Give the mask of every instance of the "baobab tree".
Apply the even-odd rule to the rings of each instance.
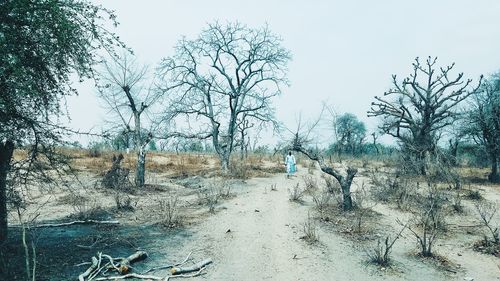
[[[67,115],[62,102],[69,95],[75,94],[76,90],[72,86],[72,73],[83,79],[94,75],[94,67],[99,60],[95,51],[105,49],[111,52],[116,44],[123,46],[115,35],[103,27],[108,24],[107,19],[116,26],[115,16],[112,12],[83,0],[48,1],[8,0],[0,2],[0,23],[1,29],[0,46],[0,245],[7,239],[7,188],[19,184],[30,188],[41,176],[45,186],[49,182],[54,170],[64,158],[57,155],[56,146],[63,143],[63,137],[68,130],[59,123]],[[20,163],[13,160],[13,151],[22,148],[26,151],[27,157]],[[48,165],[52,170],[51,174],[45,170]]]
[[[403,149],[422,164],[419,168],[420,173],[426,174],[427,161],[437,150],[436,143],[442,130],[454,122],[458,114],[457,106],[471,95],[477,92],[482,79],[482,76],[476,88],[471,86],[472,79],[464,80],[462,72],[452,78],[452,71],[455,64],[441,68],[436,65],[437,58],[429,57],[423,64],[417,57],[413,65],[413,73],[409,76],[398,82],[396,75],[391,76],[393,87],[381,97],[376,96],[368,115],[379,117],[383,120],[380,128],[383,132],[396,138],[402,143]]]
[[[224,26],[217,22],[208,26],[196,39],[190,40],[184,38],[177,43],[175,55],[162,61],[160,67],[160,76],[163,81],[161,88],[168,93],[169,100],[166,115],[173,119],[184,117],[187,124],[191,125],[188,130],[178,132],[177,136],[205,139],[211,139],[214,148],[219,157],[222,170],[228,170],[231,154],[235,146],[235,138],[238,133],[238,123],[242,121],[244,115],[251,116],[253,120],[270,121],[275,119],[272,98],[280,94],[282,85],[287,85],[287,65],[291,58],[290,52],[281,46],[281,39],[270,31],[267,26],[259,29],[253,29],[239,23],[229,23]]]
[[[500,182],[498,163],[500,159],[500,75],[496,74],[484,82],[479,92],[472,100],[472,108],[468,111],[466,130],[469,135],[479,144],[485,148],[491,163],[491,172],[487,178],[492,182]]]
[[[141,188],[145,183],[145,173],[146,151],[147,146],[152,139],[153,133],[151,121],[148,129],[144,128],[145,118],[149,111],[155,103],[161,96],[161,92],[156,91],[154,88],[146,84],[148,79],[147,74],[148,68],[145,66],[139,66],[135,57],[125,52],[121,57],[115,56],[108,61],[103,61],[103,70],[100,74],[100,83],[98,87],[99,97],[104,100],[111,113],[115,115],[114,120],[117,124],[120,133],[132,134],[134,149],[137,155],[137,161],[135,175],[135,185]]]

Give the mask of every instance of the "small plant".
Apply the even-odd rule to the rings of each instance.
[[[482,200],[483,198],[480,192],[477,190],[468,189],[466,194],[466,198],[470,200]]]
[[[222,181],[214,183],[214,184],[216,188],[216,192],[217,192],[219,197],[224,198],[226,199],[231,197],[231,191],[232,187],[227,180],[222,180]]]
[[[220,199],[220,195],[214,187],[215,186],[209,186],[209,187],[205,189],[200,191],[199,196],[201,200],[199,200],[209,207],[209,212],[211,213],[215,213],[215,208],[218,203]]]
[[[289,189],[289,200],[295,202],[302,202],[302,199],[304,194],[304,190],[301,189],[299,185],[299,183],[298,182],[295,186],[294,185],[290,191]]]
[[[303,180],[305,185],[305,189],[306,191],[311,193],[318,189],[318,184],[316,180],[313,176],[309,175],[306,175],[302,177]]]
[[[433,257],[433,246],[438,236],[439,230],[439,222],[441,219],[441,215],[439,211],[434,204],[431,204],[428,209],[422,209],[420,213],[415,215],[413,222],[408,224],[407,229],[414,235],[417,240],[418,244],[420,248],[420,254],[425,257]]]
[[[134,206],[132,205],[136,205],[137,202],[134,203],[132,199],[128,194],[118,191],[114,193],[114,198],[117,210],[123,210],[130,211],[134,210]]]
[[[270,189],[270,191],[277,191],[277,184],[271,184]]]
[[[244,180],[249,178],[249,166],[247,166],[247,164],[243,162],[241,162],[237,164],[236,163],[232,164],[230,168],[230,173],[233,178],[241,179],[245,179]]]
[[[370,211],[372,209],[373,205],[368,206],[366,202],[367,196],[368,198],[367,192],[364,186],[364,183],[362,183],[361,187],[359,187],[357,191],[353,193],[353,198],[355,203],[356,209],[355,207],[356,228],[356,232],[361,234],[362,226],[364,219]]]
[[[71,192],[69,195],[65,196],[64,201],[70,205],[73,209],[75,213],[71,215],[78,219],[90,219],[96,217],[98,212],[101,210],[94,198],[90,198],[83,195]]]
[[[332,194],[325,190],[319,190],[317,191],[312,193],[311,196],[316,208],[320,214],[323,214],[326,209],[330,206],[330,202],[332,197]]]
[[[492,220],[496,213],[498,209],[496,203],[486,202],[479,202],[474,205],[480,217],[480,222],[487,228],[490,234],[491,240],[494,244],[500,244],[499,230],[498,226],[495,226],[492,224]],[[485,242],[489,239],[485,236]]]
[[[405,224],[402,229],[398,232],[396,236],[391,240],[389,235],[385,238],[383,244],[380,239],[378,239],[376,247],[371,251],[367,253],[369,260],[373,263],[377,264],[377,265],[386,267],[390,265],[391,260],[390,255],[392,248],[397,240],[400,238],[402,233],[406,227]]]
[[[464,212],[464,208],[462,204],[462,199],[460,194],[460,190],[457,189],[455,192],[454,196],[452,198],[452,206],[455,211],[455,212],[460,213],[460,214]]]
[[[306,221],[303,225],[304,236],[300,237],[309,243],[314,243],[320,240],[316,230],[316,225],[313,219],[308,212],[308,217]]]
[[[173,196],[162,200],[158,201],[158,207],[160,218],[160,224],[165,227],[169,228],[173,228],[179,226],[181,221],[179,213],[179,201],[177,196]]]

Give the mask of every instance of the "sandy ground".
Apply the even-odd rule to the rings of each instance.
[[[301,169],[297,176],[287,180],[283,175],[266,178],[251,179],[237,191],[237,197],[223,204],[220,211],[192,228],[194,234],[184,242],[182,249],[199,249],[199,256],[211,257],[214,261],[204,278],[208,280],[472,280],[500,280],[500,259],[474,252],[461,237],[456,238],[451,241],[438,241],[437,251],[451,260],[456,266],[456,273],[444,270],[434,262],[424,260],[414,255],[415,239],[408,234],[395,244],[393,255],[395,264],[393,269],[387,270],[367,263],[366,251],[369,243],[361,243],[343,236],[326,226],[318,223],[319,243],[311,244],[299,238],[304,235],[303,224],[307,219],[308,211],[314,216],[312,203],[306,200],[302,205],[289,200],[288,189],[298,182],[302,183],[302,176],[306,173],[306,169]],[[388,227],[400,228],[394,221],[398,213],[382,205],[375,210],[385,215],[379,223]],[[276,184],[277,191],[270,191],[271,184]],[[466,246],[456,247],[464,242]],[[472,242],[476,237],[468,237]]]
[[[156,179],[157,183],[164,185],[166,189],[136,195],[138,207],[135,212],[114,214],[114,218],[118,219],[124,224],[113,231],[117,241],[132,239],[134,243],[124,243],[111,246],[106,251],[113,255],[124,255],[139,248],[151,254],[146,263],[137,264],[137,271],[181,260],[192,250],[192,262],[207,258],[212,258],[213,263],[205,270],[205,274],[192,280],[420,280],[480,280],[491,281],[500,280],[500,259],[473,251],[471,245],[482,237],[482,229],[453,227],[459,225],[477,225],[473,212],[472,203],[465,201],[466,213],[461,216],[451,216],[447,222],[452,226],[446,237],[436,242],[435,251],[449,261],[449,265],[445,268],[435,261],[416,257],[416,240],[408,231],[395,244],[392,255],[394,264],[391,268],[382,268],[369,263],[366,252],[376,244],[376,237],[382,237],[400,228],[395,218],[404,219],[409,215],[387,205],[377,204],[372,209],[379,214],[372,223],[375,230],[370,239],[361,239],[341,233],[336,224],[320,222],[310,196],[305,196],[303,203],[289,201],[289,190],[298,183],[304,185],[303,176],[308,175],[307,168],[301,168],[297,175],[287,180],[283,173],[266,178],[253,178],[243,183],[236,182],[232,190],[234,195],[217,206],[215,214],[209,214],[204,206],[193,207],[188,223],[180,228],[167,230],[151,225],[154,217],[152,210],[147,204],[160,197],[175,193],[181,194],[186,205],[194,205],[196,199],[191,188],[176,186],[167,178]],[[63,229],[51,229],[44,235],[52,241],[57,234],[66,245],[89,243],[85,238],[95,234],[105,235],[108,230],[90,226],[80,227],[76,226]],[[56,198],[62,194],[39,196],[38,201],[48,202],[40,211],[42,219],[62,219],[73,211],[66,205],[62,205]],[[44,280],[73,280],[82,270],[73,265],[87,260],[99,250],[93,248],[79,252],[74,260],[68,261],[55,276]],[[307,221],[308,214],[314,218],[320,241],[312,244],[304,240],[303,224]],[[482,186],[482,192],[488,200],[500,200],[498,186]],[[62,244],[55,241],[39,250],[50,252],[53,247],[61,247],[60,251],[67,251]],[[360,176],[355,179],[354,189],[364,183],[369,188],[368,179]],[[101,204],[113,205],[113,199],[109,196]],[[167,271],[156,271],[154,275],[161,276],[167,275]],[[316,170],[313,175],[320,181],[320,171]],[[276,190],[271,190],[271,185],[276,185]]]

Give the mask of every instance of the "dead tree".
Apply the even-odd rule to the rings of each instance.
[[[170,98],[165,116],[172,118],[185,118],[190,126],[179,132],[179,136],[212,140],[213,146],[220,159],[222,170],[228,170],[230,158],[235,146],[235,138],[238,134],[237,125],[243,114],[251,114],[255,120],[266,121],[275,120],[274,111],[272,107],[272,98],[280,94],[282,85],[286,84],[287,64],[291,57],[289,51],[281,46],[281,39],[267,28],[253,29],[238,23],[221,24],[217,23],[211,24],[194,40],[183,39],[179,41],[174,56],[163,60],[160,66],[160,75],[163,80],[161,88]]]
[[[454,122],[458,114],[455,108],[463,101],[478,90],[482,77],[480,79],[477,87],[471,88],[472,79],[464,81],[463,73],[459,73],[455,78],[451,77],[454,64],[444,67],[436,67],[437,58],[429,57],[424,64],[417,57],[413,65],[413,73],[399,82],[395,74],[392,77],[393,88],[386,92],[383,97],[376,97],[367,116],[381,117],[383,123],[379,128],[385,133],[398,139],[411,156],[419,160],[423,160],[424,165],[419,168],[422,175],[426,173],[426,163],[436,150],[440,131]]]
[[[358,172],[356,168],[350,167],[347,168],[346,175],[344,175],[336,169],[328,165],[325,161],[320,151],[315,150],[305,147],[304,143],[306,143],[303,137],[301,138],[297,132],[295,136],[292,147],[293,150],[299,152],[303,154],[310,159],[317,162],[321,170],[325,173],[334,177],[337,181],[341,187],[342,195],[342,206],[343,210],[351,210],[353,207],[353,202],[351,194],[351,185],[355,176]]]
[[[133,137],[134,148],[137,155],[137,162],[135,176],[135,186],[142,187],[145,183],[145,173],[146,147],[153,137],[152,128],[144,129],[144,117],[148,111],[161,96],[160,92],[155,92],[151,87],[145,88],[147,70],[147,66],[138,66],[134,57],[128,53],[124,53],[121,57],[116,56],[103,63],[104,69],[100,76],[102,84],[98,84],[99,94],[100,98],[106,102],[108,109],[116,116],[112,116],[120,132],[132,133]]]

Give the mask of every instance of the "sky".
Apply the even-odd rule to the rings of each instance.
[[[456,0],[423,1],[389,0],[342,1],[334,0],[254,0],[250,1],[228,0],[145,0],[141,1],[123,0],[94,0],[94,2],[114,11],[120,24],[115,31],[125,43],[133,49],[139,61],[154,67],[164,58],[173,55],[175,43],[183,36],[194,39],[210,22],[238,21],[251,27],[259,28],[267,24],[272,31],[283,38],[282,45],[291,51],[293,58],[289,65],[290,87],[284,89],[283,94],[274,101],[277,111],[277,118],[290,128],[294,127],[299,114],[305,119],[317,116],[323,102],[331,104],[339,115],[348,112],[353,113],[366,123],[369,131],[375,130],[378,122],[376,118],[368,118],[366,114],[375,95],[381,95],[391,87],[391,75],[395,74],[402,78],[408,76],[412,70],[411,64],[416,57],[438,56],[438,65],[444,66],[455,62],[457,72],[464,72],[464,77],[478,80],[480,74],[487,75],[500,70],[500,0],[478,0],[474,1]],[[104,125],[106,110],[101,106],[91,82],[78,85],[80,94],[68,100],[72,128],[84,130],[97,129]]]

